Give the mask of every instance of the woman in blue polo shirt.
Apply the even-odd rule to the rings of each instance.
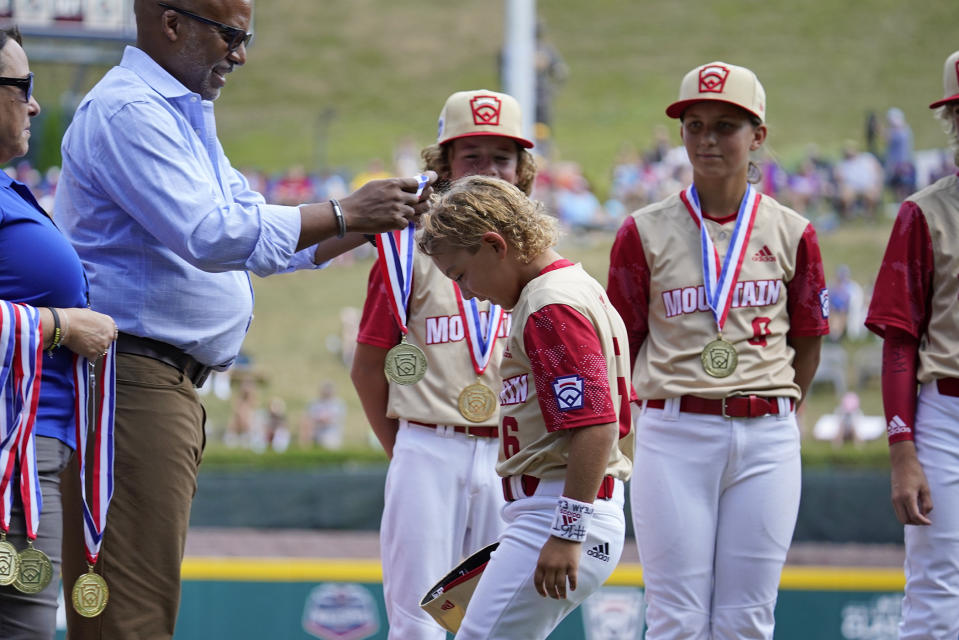
[[[110,317],[87,309],[86,279],[78,256],[51,219],[37,203],[27,187],[0,171],[0,305],[6,325],[0,350],[0,396],[0,459],[14,462],[0,469],[0,486],[8,484],[13,496],[6,542],[19,552],[27,547],[25,508],[20,496],[20,462],[14,438],[2,438],[16,428],[18,414],[33,413],[36,459],[42,503],[35,547],[50,557],[55,578],[59,576],[62,525],[59,478],[75,447],[74,424],[75,391],[72,370],[74,353],[92,360],[104,353],[116,336],[116,326]],[[0,166],[27,153],[31,118],[41,111],[32,93],[33,79],[17,28],[0,31]],[[0,586],[0,631],[3,638],[53,638],[59,580],[53,579],[42,591],[31,593],[16,582]],[[29,402],[19,409],[14,401],[21,379],[21,361],[28,362],[24,348],[32,338],[39,340],[46,355],[39,357],[40,378],[32,381],[39,384],[39,400],[32,412]],[[0,556],[0,575],[10,562]],[[18,319],[23,331],[16,331]]]

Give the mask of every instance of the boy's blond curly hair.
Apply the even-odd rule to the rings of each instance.
[[[464,248],[474,254],[479,248],[484,234],[492,231],[502,236],[516,253],[522,263],[526,264],[557,243],[558,235],[556,219],[544,212],[541,203],[531,200],[517,187],[501,179],[484,176],[469,176],[453,182],[448,191],[434,196],[429,213],[423,216],[418,246],[427,255]]]

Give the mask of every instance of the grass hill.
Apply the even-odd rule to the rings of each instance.
[[[718,59],[752,68],[764,83],[768,98],[769,147],[789,166],[811,142],[835,156],[844,139],[862,140],[865,113],[900,106],[913,128],[917,148],[942,146],[942,134],[925,105],[941,95],[941,63],[959,44],[954,35],[955,6],[943,0],[915,4],[889,0],[787,2],[783,0],[726,0],[696,1],[542,0],[537,4],[551,40],[571,70],[555,101],[554,149],[559,158],[578,162],[600,193],[605,190],[615,155],[624,143],[645,148],[656,125],[666,124],[678,143],[677,127],[662,112],[674,98],[682,75],[697,64]],[[256,3],[255,40],[246,65],[231,75],[217,106],[219,136],[235,166],[277,171],[292,165],[342,167],[358,172],[371,157],[389,162],[396,142],[409,135],[420,147],[432,141],[439,109],[450,92],[477,87],[498,88],[497,54],[502,44],[503,2],[436,2],[432,0],[320,2],[313,0],[272,0]],[[298,274],[255,281],[257,312],[246,347],[268,380],[263,396],[283,395],[295,420],[323,378],[333,380],[348,403],[349,443],[364,444],[366,425],[342,363],[326,346],[339,334],[340,308],[362,306],[369,263],[362,260],[324,273]],[[859,282],[871,281],[888,234],[888,219],[876,225],[857,224],[822,239],[829,275],[840,261],[850,263]],[[54,110],[64,89],[86,91],[106,69],[91,68],[78,75],[70,65],[38,64],[37,96]],[[603,284],[611,236],[563,245],[565,255],[582,261]],[[834,407],[835,399],[812,397],[810,416]],[[213,425],[225,421],[226,406],[211,401]],[[864,397],[866,412],[880,411],[875,388]]]

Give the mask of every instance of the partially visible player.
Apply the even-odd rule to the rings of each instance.
[[[752,188],[758,177],[749,157],[767,139],[765,91],[754,73],[745,68],[716,61],[696,68],[683,77],[678,98],[665,113],[681,121],[680,132],[693,168],[693,186],[632,214],[621,226],[611,252],[608,295],[623,317],[629,336],[634,386],[643,402],[636,424],[635,476],[631,485],[632,512],[646,587],[648,640],[699,638],[772,638],[778,585],[798,513],[800,493],[800,434],[795,414],[818,365],[822,336],[828,333],[828,303],[817,237],[808,220]]]
[[[504,526],[499,513],[504,503],[496,473],[498,407],[494,390],[499,388],[498,366],[510,319],[485,303],[474,308],[458,299],[458,290],[426,256],[414,251],[405,338],[389,297],[394,289],[384,276],[380,259],[373,265],[352,367],[351,376],[373,430],[390,458],[380,536],[385,598],[391,640],[445,640],[445,633],[419,606],[419,599],[438,577],[470,553],[496,540]],[[528,150],[534,144],[522,136],[519,103],[510,95],[484,90],[455,92],[448,98],[440,114],[438,142],[423,150],[426,169],[436,171],[442,184],[473,173],[501,178],[530,193],[535,175],[535,160]],[[425,353],[426,368],[422,379],[409,385],[388,380],[384,372],[389,351],[403,340]]]
[[[906,582],[899,633],[900,639],[953,640],[959,636],[959,178],[952,174],[911,196],[902,203],[883,258],[866,321],[867,328],[883,337],[882,389],[891,461],[892,502],[898,519],[905,525]],[[944,70],[944,97],[929,106],[944,123],[959,162],[959,50],[947,58]]]
[[[457,283],[466,297],[487,300],[512,310],[513,320],[499,373],[502,377],[499,461],[495,469],[503,477],[506,529],[479,582],[456,638],[473,639],[533,640],[546,637],[555,626],[610,576],[620,557],[624,543],[623,484],[631,470],[629,367],[624,325],[599,284],[580,267],[564,259],[551,248],[556,242],[555,219],[545,214],[517,188],[499,179],[476,176],[459,180],[431,206],[418,246],[433,258],[440,271]]]

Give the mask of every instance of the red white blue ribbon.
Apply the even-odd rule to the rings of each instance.
[[[466,337],[474,369],[478,375],[482,375],[489,363],[503,316],[503,309],[499,306],[491,303],[488,311],[485,315],[479,309],[475,298],[465,301],[458,285],[454,281],[453,285],[460,314],[464,324]]]
[[[116,355],[114,342],[108,349],[103,359],[103,367],[96,404],[94,439],[92,452],[88,452],[87,445],[89,430],[89,386],[87,382],[91,364],[86,358],[74,356],[73,371],[76,390],[75,423],[79,473],[83,513],[84,540],[88,562],[92,565],[96,563],[106,525],[107,512],[114,492],[114,441],[115,423],[114,419],[116,388],[115,377]],[[91,500],[87,500],[86,479],[87,458],[92,453],[92,465]]]
[[[394,314],[403,334],[408,334],[407,321],[408,302],[412,286],[412,270],[415,241],[415,225],[411,221],[406,229],[380,233],[378,237],[377,246],[380,266],[384,280],[388,284],[390,294],[389,298]],[[426,175],[421,174],[415,177],[418,181],[417,198],[421,195],[429,181]]]
[[[12,506],[12,481],[16,460],[20,461],[20,487],[28,538],[32,541],[36,538],[42,504],[42,498],[36,464],[34,426],[38,407],[42,368],[42,330],[39,313],[34,307],[0,301],[0,362],[4,366],[0,378],[0,526],[4,532],[8,531]]]
[[[747,188],[740,205],[730,243],[725,256],[722,261],[703,221],[703,217],[697,192],[694,184],[679,194],[688,211],[700,230],[705,293],[708,305],[712,311],[719,331],[724,327],[733,298],[732,294],[740,274],[761,197],[751,184],[747,184]]]

